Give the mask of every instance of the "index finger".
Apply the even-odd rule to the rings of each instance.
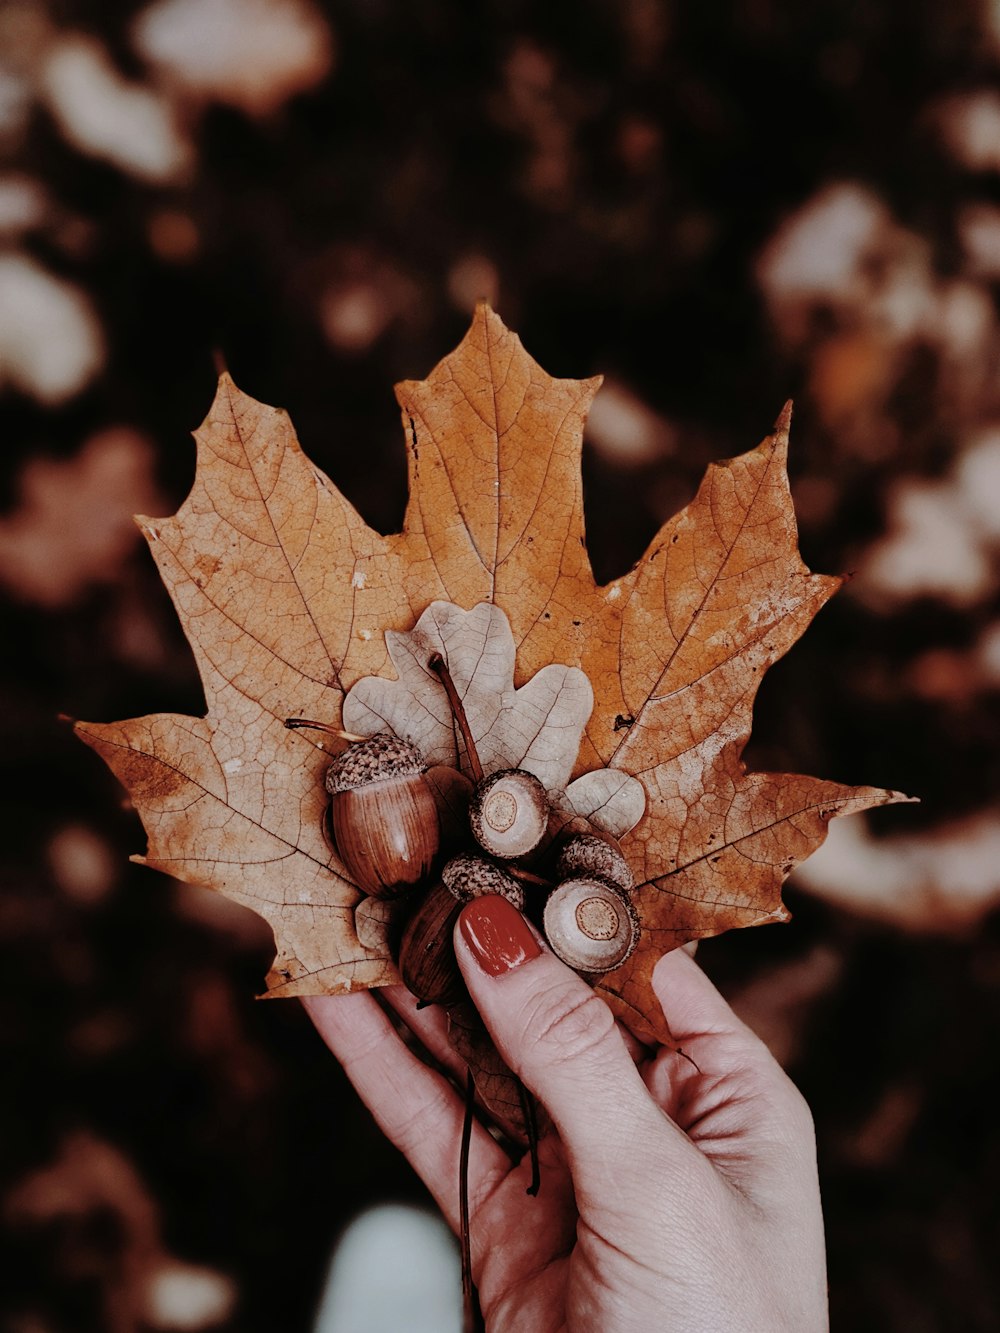
[[[408,1048],[371,994],[361,992],[347,995],[303,997],[303,1003],[317,1029],[387,1137],[402,1151],[435,1198],[452,1229],[459,1230],[459,1158],[465,1109],[463,1100],[444,1076],[430,1069]],[[512,1170],[509,1157],[479,1122],[473,1124],[469,1168],[470,1197],[482,1197]]]

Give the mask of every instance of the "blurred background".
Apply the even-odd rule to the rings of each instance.
[[[0,1219],[6,1270],[0,1324],[12,1333],[310,1329],[334,1242],[354,1215],[376,1202],[427,1204],[418,1181],[378,1134],[294,1002],[253,1003],[272,955],[268,930],[234,904],[128,864],[145,839],[113,778],[56,715],[105,720],[156,711],[204,711],[191,654],[129,515],[173,513],[193,480],[192,430],[209,408],[219,354],[247,393],[289,410],[306,450],[380,530],[397,530],[405,501],[404,451],[392,382],[424,375],[463,335],[474,300],[487,296],[551,374],[607,376],[588,428],[585,458],[590,549],[601,581],[629,568],[661,521],[690,499],[708,462],[755,446],[790,395],[797,401],[790,464],[804,557],[813,569],[856,576],[762,686],[749,763],[909,791],[924,802],[842,822],[787,888],[793,923],[725,937],[700,949],[703,964],[797,1079],[816,1111],[827,1211],[834,1327],[883,1333],[995,1330],[1000,1240],[1000,803],[997,792],[1000,666],[1000,3],[996,0],[811,0],[451,2],[432,0],[7,0],[0,14],[0,348],[4,822]]]

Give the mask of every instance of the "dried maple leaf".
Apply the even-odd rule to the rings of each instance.
[[[353,913],[360,895],[323,839],[323,756],[283,719],[304,714],[339,725],[345,693],[367,677],[394,678],[391,632],[409,633],[434,601],[470,610],[485,602],[504,611],[517,653],[512,685],[519,689],[556,664],[584,672],[595,701],[572,767],[575,777],[609,771],[590,780],[595,803],[617,774],[638,778],[645,791],[646,813],[621,842],[636,879],[642,942],[625,966],[601,979],[600,992],[642,1037],[668,1038],[649,978],[656,957],[686,940],[785,917],[779,889],[791,868],[821,843],[830,817],[905,798],[894,793],[787,775],[747,774],[739,756],[750,732],[752,702],[763,672],[790,647],[842,580],[810,574],[800,559],[784,463],[789,414],[754,452],[712,467],[693,502],[665,526],[633,571],[603,588],[596,587],[585,550],[579,457],[584,416],[599,381],[553,380],[536,365],[495,314],[482,307],[462,345],[423,381],[397,387],[409,449],[410,498],[402,534],[378,536],[301,452],[285,414],[243,396],[226,375],[198,439],[198,467],[193,490],[174,519],[140,521],[193,647],[207,696],[206,718],[162,715],[77,728],[127,785],[150,838],[145,863],[226,894],[258,911],[273,926],[278,956],[267,981],[270,995],[332,993],[396,980],[376,912]]]

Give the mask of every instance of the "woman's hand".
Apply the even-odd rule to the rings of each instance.
[[[659,961],[652,980],[668,1024],[691,1061],[667,1049],[646,1053],[617,1026],[604,1002],[540,943],[523,918],[502,898],[489,897],[466,905],[455,931],[456,950],[470,993],[504,1059],[548,1110],[555,1128],[540,1141],[542,1183],[538,1198],[525,1197],[530,1171],[526,1161],[515,1167],[485,1128],[474,1126],[470,1163],[472,1265],[488,1330],[512,1333],[568,1329],[606,1333],[820,1333],[828,1327],[822,1220],[811,1115],[803,1099],[759,1040],[742,1024],[693,960],[679,950]],[[405,1153],[456,1231],[459,1211],[458,1170],[464,1100],[446,1078],[425,1066],[404,1043],[370,994],[307,999],[312,1019],[388,1137]],[[398,987],[390,1000],[437,1058],[459,1073],[440,1010],[416,1011],[414,998]]]

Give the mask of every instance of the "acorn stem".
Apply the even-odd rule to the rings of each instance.
[[[316,729],[327,733],[341,740],[351,743],[359,743],[371,738],[336,728],[324,723],[304,718],[286,718],[283,725],[289,730],[306,729]]]
[[[553,881],[533,873],[521,867],[510,864],[505,866],[506,873],[523,882],[547,889],[552,887]]]
[[[532,1171],[531,1182],[525,1192],[532,1197],[537,1196],[540,1186],[540,1167],[538,1153],[538,1130],[537,1109],[534,1097],[519,1078],[517,1082],[522,1112],[525,1122]]]
[[[459,696],[450,672],[442,654],[435,652],[428,661],[428,668],[438,676],[445,690],[452,710],[463,737],[470,768],[474,782],[478,783],[483,780],[484,774],[462,700]]]
[[[475,1086],[471,1069],[466,1074],[465,1107],[460,1154],[460,1179],[459,1183],[463,1308],[463,1333],[476,1333],[482,1326],[472,1268],[469,1196],[469,1163],[475,1103]]]

